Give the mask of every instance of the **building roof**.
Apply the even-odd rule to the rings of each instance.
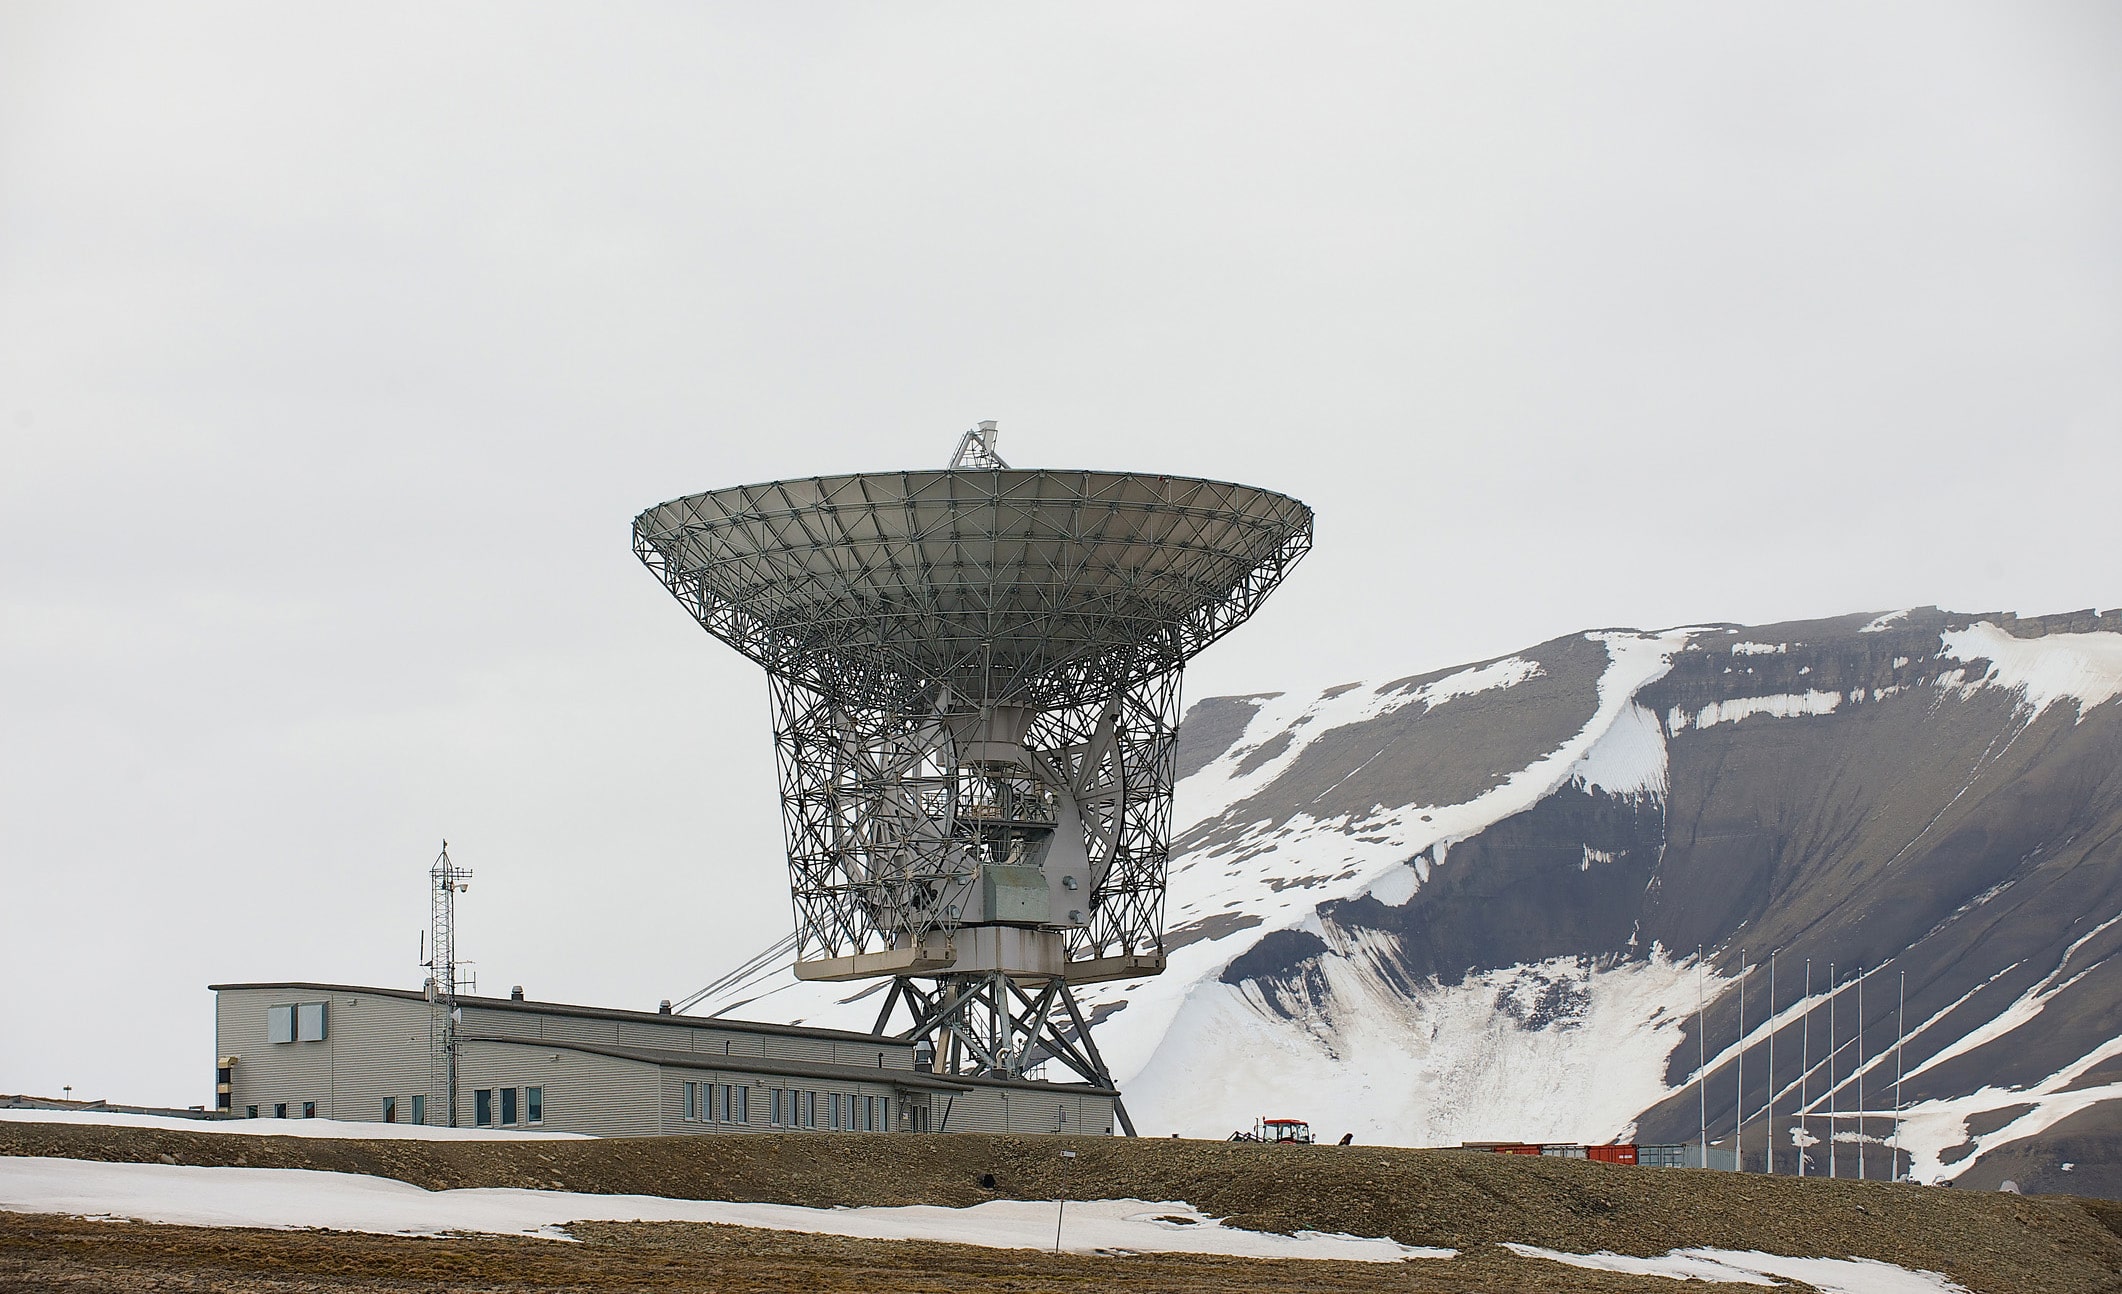
[[[504,998],[460,995],[457,1000],[460,1006],[578,1017],[705,1027],[760,1034],[869,1042],[887,1046],[910,1047],[910,1043],[896,1037],[806,1026],[775,1024],[719,1017],[699,1017]],[[209,984],[207,988],[213,992],[266,989],[280,989],[383,996],[423,1002],[428,1000],[423,992],[403,989],[296,981]]]
[[[755,1056],[734,1056],[665,1049],[479,1034],[468,1030],[458,1036],[468,1041],[512,1044],[609,1056],[680,1068],[730,1070],[845,1081],[886,1081],[903,1087],[945,1091],[963,1091],[981,1087],[1118,1096],[1115,1091],[1086,1084],[931,1074],[911,1069],[888,1069]],[[827,1039],[911,1050],[911,1044],[899,1037],[714,1017],[695,1017],[500,998],[459,996],[459,1006],[542,1014],[715,1028],[765,1035]],[[299,981],[209,984],[212,992],[270,989],[339,994],[365,994],[426,1003],[426,994],[412,990]]]

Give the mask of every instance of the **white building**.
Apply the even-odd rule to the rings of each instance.
[[[459,997],[456,1118],[450,1116],[446,1060],[437,1042],[438,1014],[422,993],[408,990],[292,982],[216,985],[217,1109],[231,1117],[331,1119],[575,1132],[606,1136],[735,1133],[794,1129],[862,1133],[905,1131],[1111,1134],[1115,1093],[1086,1085],[938,1075],[916,1068],[913,1046],[898,1039],[841,1031],[482,997]]]

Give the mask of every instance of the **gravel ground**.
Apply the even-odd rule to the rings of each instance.
[[[1761,1250],[1796,1256],[1867,1257],[1943,1273],[1980,1294],[2071,1294],[2122,1289],[2122,1208],[2057,1196],[2020,1196],[1897,1185],[1614,1166],[1558,1159],[1357,1147],[1282,1147],[1172,1140],[794,1134],[532,1142],[337,1141],[35,1124],[0,1124],[0,1154],[335,1170],[388,1176],[429,1188],[505,1186],[804,1204],[970,1204],[992,1198],[1179,1198],[1241,1226],[1274,1231],[1327,1230],[1461,1249],[1460,1259],[1383,1267],[1177,1257],[1074,1258],[903,1242],[867,1242],[682,1224],[579,1227],[582,1246],[510,1239],[425,1241],[383,1237],[203,1230],[0,1216],[0,1288],[63,1288],[77,1269],[84,1289],[597,1289],[640,1288],[929,1290],[946,1283],[968,1289],[1657,1290],[1674,1294],[1671,1281],[1590,1273],[1507,1254],[1496,1242],[1652,1255],[1688,1245]]]

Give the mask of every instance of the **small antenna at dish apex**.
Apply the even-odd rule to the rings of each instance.
[[[1006,470],[1009,466],[997,453],[995,445],[998,438],[997,425],[994,420],[985,420],[963,434],[949,466],[953,470]]]

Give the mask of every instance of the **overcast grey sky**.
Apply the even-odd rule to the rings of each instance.
[[[426,868],[442,835],[477,876],[462,912],[482,988],[641,1008],[699,986],[788,927],[762,677],[692,624],[629,553],[629,518],[667,497],[756,479],[941,463],[964,426],[995,418],[1016,464],[1132,468],[1226,477],[1291,492],[1318,510],[1318,548],[1263,612],[1189,672],[1190,698],[1437,669],[1588,627],[1782,619],[1924,603],[2033,612],[2122,603],[2122,7],[2101,3],[1373,5],[49,5],[0,2],[0,1089],[187,1104],[211,1099],[210,981],[295,977],[415,986]]]

